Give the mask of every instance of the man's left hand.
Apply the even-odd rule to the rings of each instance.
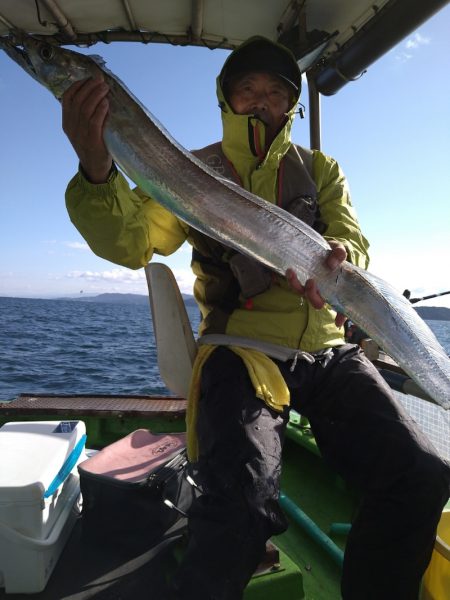
[[[325,305],[325,301],[320,294],[316,283],[314,279],[308,279],[304,286],[298,281],[297,277],[292,269],[288,269],[286,273],[286,277],[292,289],[306,298],[315,309],[321,309]],[[329,241],[330,251],[325,262],[326,265],[332,272],[340,267],[341,263],[345,261],[347,254],[345,247],[340,242],[334,241]],[[347,319],[345,315],[337,312],[335,323],[337,327],[342,327]]]

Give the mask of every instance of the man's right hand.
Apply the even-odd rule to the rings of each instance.
[[[107,98],[109,88],[102,78],[90,78],[73,83],[62,96],[62,121],[63,129],[69,139],[79,158],[81,166],[90,182],[98,184],[106,182],[112,166],[112,158],[103,142],[103,127],[108,114],[109,106]]]
[[[309,279],[303,286],[299,281],[293,269],[288,269],[286,273],[286,277],[292,289],[308,300],[315,309],[320,309],[324,307],[325,301],[321,296],[316,283],[314,279]],[[347,257],[347,252],[343,244],[335,240],[329,240],[330,250],[325,262],[326,266],[332,271],[337,270]],[[347,318],[344,314],[337,313],[335,320],[335,324],[339,328],[343,326]]]

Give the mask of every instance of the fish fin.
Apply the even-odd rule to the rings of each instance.
[[[89,59],[90,57],[99,67],[104,68],[106,64],[106,62],[102,56],[98,55],[89,55]]]

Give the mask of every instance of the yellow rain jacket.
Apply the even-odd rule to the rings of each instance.
[[[273,275],[270,288],[248,300],[242,296],[227,262],[227,248],[191,228],[137,188],[132,190],[121,173],[114,173],[106,184],[91,185],[79,171],[69,184],[66,195],[66,203],[71,220],[96,254],[114,263],[135,269],[145,266],[155,254],[166,256],[174,252],[187,240],[193,247],[192,267],[197,279],[193,290],[203,317],[199,333],[223,333],[257,339],[310,352],[343,343],[343,331],[334,325],[335,313],[329,306],[317,311],[290,290],[284,277]],[[255,135],[259,140],[258,148],[265,148],[264,127],[250,115],[235,115],[222,94],[219,75],[218,82],[218,98],[222,109],[223,135],[221,150],[244,187],[271,202],[276,202],[280,175],[280,165],[291,148],[291,128],[295,113],[295,102],[282,129],[265,155],[255,154]],[[324,238],[341,241],[348,251],[348,260],[364,269],[368,266],[367,242],[361,233],[351,204],[346,180],[336,161],[315,150],[312,156],[312,177],[315,184]],[[253,131],[251,140],[249,134],[249,122]]]

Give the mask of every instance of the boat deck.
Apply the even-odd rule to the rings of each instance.
[[[138,396],[82,395],[67,395],[63,396],[36,394],[21,394],[14,401],[0,403],[0,415],[10,415],[27,414],[38,415],[47,414],[58,415],[70,412],[72,416],[78,414],[103,417],[108,416],[147,417],[184,418],[187,401],[178,397],[170,396]]]
[[[0,425],[10,420],[67,420],[80,419],[85,422],[88,435],[88,443],[91,448],[99,448],[116,440],[139,428],[147,428],[157,432],[168,432],[183,431],[185,427],[186,400],[173,396],[75,395],[20,394],[15,400],[0,403]]]
[[[108,600],[146,597],[152,589],[151,597],[160,599],[158,590],[162,584],[161,574],[174,567],[181,542],[177,532],[159,545],[138,556],[118,556],[114,549],[105,553],[84,546],[82,538],[80,523],[78,522],[44,592],[33,595],[36,600],[83,600],[89,598]],[[13,401],[0,403],[0,424],[10,421],[79,419],[85,421],[89,447],[102,447],[141,427],[157,432],[184,430],[186,400],[177,397],[76,395],[62,396],[23,394]],[[331,538],[338,548],[345,548],[345,535],[330,533],[333,523],[350,523],[358,501],[357,494],[347,488],[339,477],[324,464],[308,426],[298,420],[289,424],[283,458],[282,491],[312,520],[319,531]],[[277,597],[283,600],[339,600],[340,565],[306,529],[289,517],[290,525],[288,531],[272,540],[279,550],[280,559],[253,578],[245,592],[245,600],[268,600]],[[31,596],[10,594],[0,591],[0,600],[8,598],[20,600]]]

